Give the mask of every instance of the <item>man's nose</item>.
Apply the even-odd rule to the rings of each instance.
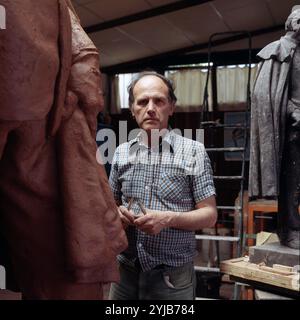
[[[150,112],[152,111],[153,113],[155,111],[156,107],[155,103],[150,99],[147,106],[147,111]]]

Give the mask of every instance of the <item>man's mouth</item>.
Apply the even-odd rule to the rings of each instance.
[[[159,120],[155,118],[148,118],[143,121],[145,122],[149,121],[153,122],[157,122]]]

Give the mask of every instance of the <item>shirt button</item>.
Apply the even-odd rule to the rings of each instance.
[[[142,243],[140,243],[137,245],[141,248],[142,247]]]

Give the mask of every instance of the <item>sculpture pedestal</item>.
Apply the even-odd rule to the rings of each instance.
[[[290,248],[282,245],[278,242],[269,243],[259,246],[254,246],[249,248],[249,262],[258,264],[264,262],[267,266],[271,267],[275,264],[278,264],[293,267],[300,264],[300,254],[299,250]]]

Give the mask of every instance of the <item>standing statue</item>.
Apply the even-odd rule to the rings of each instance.
[[[268,45],[259,52],[258,56],[262,59],[253,91],[251,114],[251,145],[249,187],[249,197],[278,197],[278,234],[281,244],[296,249],[300,249],[300,215],[299,211],[300,197],[300,7],[295,5],[285,24],[287,33],[279,40]]]
[[[36,0],[0,0],[0,5],[6,9],[6,29],[0,31],[0,233],[7,244],[14,275],[20,290],[26,299],[102,299],[102,283],[119,281],[119,273],[116,263],[116,256],[127,247],[127,240],[108,182],[105,169],[96,162],[96,117],[103,107],[98,51],[81,27],[69,0],[45,0],[38,6]]]

